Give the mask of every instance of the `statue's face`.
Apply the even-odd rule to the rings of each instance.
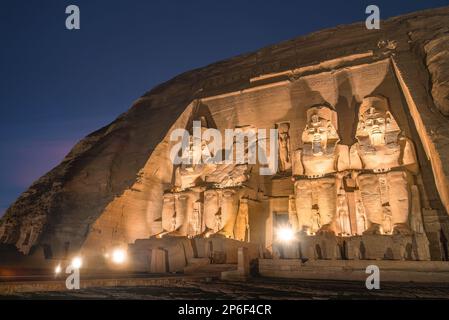
[[[220,205],[219,202],[219,196],[217,192],[212,190],[210,190],[205,192],[205,196],[204,203],[206,212],[207,210],[206,214],[214,214],[217,212]]]
[[[210,152],[207,141],[203,139],[197,140],[193,136],[189,136],[189,145],[183,155],[184,160],[183,163],[183,167],[195,167],[196,164],[200,164],[206,157],[214,157],[213,153]]]
[[[387,118],[387,112],[379,110],[374,107],[370,107],[362,116],[360,122],[360,129],[365,132],[365,134],[369,136],[372,145],[376,146],[385,144],[385,138]]]
[[[218,196],[217,192],[212,190],[209,190],[205,192],[205,197],[206,201],[213,202],[217,201],[218,197]]]
[[[335,129],[329,121],[325,119],[320,118],[317,114],[313,114],[310,119],[304,131],[303,136],[303,142],[312,144],[312,150],[313,154],[318,156],[323,154],[327,146],[328,139],[339,139]]]

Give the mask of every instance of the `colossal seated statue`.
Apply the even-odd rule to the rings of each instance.
[[[204,134],[208,128],[206,118],[201,116],[200,120],[201,128],[201,137],[189,135],[189,146],[182,155],[182,161],[180,166],[175,170],[175,190],[179,191],[204,184],[205,176],[209,173],[213,172],[218,165],[215,163],[206,163],[202,160],[207,156],[212,154],[211,153],[206,142],[203,138]]]
[[[396,233],[407,235],[411,233],[408,224],[409,210],[409,184],[410,174],[416,174],[418,169],[414,148],[410,140],[401,135],[401,131],[396,121],[390,112],[387,99],[380,96],[371,96],[363,99],[359,112],[359,120],[356,133],[357,142],[350,148],[350,168],[354,170],[353,174],[356,179],[360,192],[369,227],[364,233],[367,234]]]
[[[337,130],[337,113],[327,106],[319,105],[310,108],[307,112],[307,124],[302,135],[303,147],[294,152],[293,161],[293,176],[295,180],[295,196],[299,230],[314,234],[315,230],[319,225],[319,232],[328,232],[335,233],[335,221],[337,201],[337,192],[340,188],[340,178],[337,178],[337,173],[348,169],[349,164],[348,153],[348,147],[339,144],[340,139]]]
[[[223,152],[221,144],[216,142],[213,134],[208,134],[208,130],[217,130],[207,128],[207,122],[205,118],[201,116],[200,120],[201,126],[201,136],[189,136],[189,146],[183,155],[181,165],[175,170],[175,191],[180,191],[200,186],[209,185],[213,185],[218,188],[222,188],[239,186],[248,179],[247,171],[248,167],[247,163],[239,164],[234,162],[230,163],[223,161],[220,156]],[[209,143],[210,136],[214,137],[212,140],[214,146],[211,150]],[[247,149],[244,149],[246,159]]]
[[[242,202],[239,209],[239,196],[238,189],[248,178],[248,165],[222,162],[218,163],[203,161],[208,158],[214,158],[217,153],[223,151],[216,147],[211,151],[208,146],[207,131],[207,120],[201,116],[201,136],[189,136],[189,146],[183,154],[182,163],[175,171],[175,180],[174,187],[164,197],[162,220],[163,235],[178,235],[185,236],[210,235],[215,234],[230,238],[245,238],[247,227],[247,203]],[[192,159],[201,159],[199,162]],[[195,139],[202,139],[196,142]],[[240,215],[238,220],[238,212]]]

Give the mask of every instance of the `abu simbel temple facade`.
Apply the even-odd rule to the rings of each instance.
[[[250,260],[258,260],[260,274],[288,276],[318,266],[358,266],[365,261],[373,261],[392,269],[396,262],[414,271],[433,263],[444,263],[449,256],[449,12],[448,7],[396,17],[382,22],[380,30],[369,30],[361,23],[324,30],[182,74],[146,93],[112,123],[91,134],[77,144],[58,166],[38,180],[10,207],[0,223],[0,240],[5,252],[17,251],[17,261],[62,261],[81,253],[92,268],[107,264],[106,253],[117,247],[125,248],[130,258],[129,269],[153,271],[177,271],[204,263],[232,263],[237,261],[237,249],[245,246]],[[213,131],[225,137],[227,128],[246,136],[246,145],[241,151],[245,161],[196,163],[187,160],[204,155]],[[184,129],[190,134],[187,146],[180,157],[187,161],[175,164],[170,154],[179,141],[172,138],[177,129]],[[276,167],[260,159],[249,161],[254,145],[266,147],[266,158],[275,159]],[[235,138],[231,143],[207,152],[214,156],[237,151]],[[275,137],[269,135],[270,129],[277,129]],[[258,132],[254,141],[247,137]],[[195,141],[195,129],[201,136]]]

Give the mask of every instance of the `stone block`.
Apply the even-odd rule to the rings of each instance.
[[[163,249],[156,249],[156,248],[151,250],[150,268],[150,272],[153,273],[165,273],[168,271],[167,260],[167,251]]]
[[[347,246],[346,250],[348,259],[389,260],[430,260],[429,246],[427,238],[425,234],[417,234],[413,236],[391,235],[366,235],[351,237],[346,240]]]
[[[322,234],[320,235],[308,236],[304,236],[300,239],[301,257],[303,258],[315,260],[315,259],[320,260],[322,259],[329,260],[341,259],[341,248],[336,236],[331,234]]]
[[[240,247],[239,249],[238,247],[238,272],[242,273],[244,275],[249,275],[250,271],[250,264],[248,248],[244,247]]]

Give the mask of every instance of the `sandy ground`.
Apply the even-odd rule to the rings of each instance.
[[[247,282],[225,282],[216,280],[208,281],[202,280],[185,281],[178,285],[164,286],[91,288],[77,291],[23,293],[7,296],[0,296],[0,299],[140,299],[154,300],[159,299],[169,300],[178,299],[303,299],[307,300],[314,299],[449,299],[449,284],[381,283],[380,290],[367,290],[363,282],[354,282],[311,280],[294,280],[264,279],[257,278]]]

